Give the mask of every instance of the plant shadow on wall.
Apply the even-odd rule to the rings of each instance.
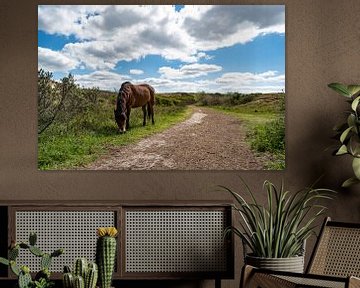
[[[232,232],[242,240],[244,248],[248,248],[252,253],[244,254],[245,263],[256,267],[268,269],[302,273],[304,268],[304,249],[306,240],[315,233],[317,225],[317,221],[325,212],[327,208],[320,202],[329,200],[333,198],[335,191],[328,189],[308,187],[300,190],[294,193],[285,190],[283,183],[279,189],[275,185],[266,180],[263,185],[267,195],[267,203],[264,205],[259,201],[246,183],[242,180],[245,189],[245,193],[238,193],[224,186],[219,186],[224,190],[231,194],[236,201],[232,208],[239,214],[239,227],[234,226],[227,228],[226,233]],[[242,195],[246,194],[252,201],[247,201]]]
[[[350,155],[352,158],[352,167],[354,176],[350,178],[343,182],[342,187],[348,187],[352,185],[360,183],[360,104],[360,85],[346,85],[338,83],[332,83],[328,85],[328,86],[335,91],[341,95],[347,98],[347,102],[350,104],[350,108],[347,112],[347,117],[346,122],[337,125],[334,129],[337,133],[336,137],[340,142],[340,146],[334,151],[334,155],[340,156],[343,155]]]

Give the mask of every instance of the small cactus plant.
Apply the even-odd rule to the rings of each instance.
[[[70,267],[66,266],[64,267],[63,280],[63,288],[95,288],[97,283],[98,275],[98,269],[97,264],[92,262],[88,263],[87,259],[83,258],[78,258],[74,264],[74,271],[72,274]]]
[[[102,227],[97,229],[97,234],[99,238],[97,240],[96,254],[96,258],[97,264],[99,268],[99,283],[100,288],[110,288],[111,286],[112,276],[114,269],[116,254],[116,243],[117,229],[114,227]]]
[[[0,263],[5,265],[10,266],[11,271],[18,277],[18,288],[27,288],[31,287],[40,288],[44,288],[51,287],[52,283],[50,280],[50,272],[49,270],[53,257],[57,257],[64,253],[63,249],[59,249],[50,254],[44,253],[41,249],[36,246],[37,238],[36,233],[30,233],[29,240],[29,244],[22,242],[18,243],[14,242],[11,243],[8,253],[8,259],[0,257]],[[41,269],[36,275],[34,281],[30,274],[30,270],[28,266],[21,266],[20,268],[16,262],[20,249],[25,249],[34,255],[41,258],[41,262],[40,263]]]

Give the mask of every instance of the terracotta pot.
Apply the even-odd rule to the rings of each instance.
[[[282,271],[302,273],[304,272],[304,256],[298,256],[286,258],[269,258],[257,257],[249,255],[246,255],[245,259],[245,263],[252,266],[260,268],[273,270],[278,271]]]

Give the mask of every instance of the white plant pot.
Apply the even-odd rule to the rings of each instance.
[[[245,259],[245,263],[252,266],[259,268],[272,270],[279,271],[293,272],[302,273],[304,272],[304,256],[298,256],[286,258],[269,258],[257,257],[249,255],[246,255]]]

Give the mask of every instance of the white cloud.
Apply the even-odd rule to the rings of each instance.
[[[67,72],[70,70],[74,69],[79,63],[74,59],[68,56],[63,53],[58,51],[54,51],[50,49],[39,47],[38,48],[38,64],[39,68],[42,68],[48,71],[56,72],[60,71],[61,72]]]
[[[222,70],[222,67],[217,65],[211,64],[205,64],[193,63],[195,64],[190,64],[181,66],[179,69],[175,69],[170,67],[160,67],[158,71],[161,75],[161,77],[171,79],[193,78],[194,78],[207,75],[209,73],[218,72]]]
[[[135,75],[140,75],[144,74],[144,71],[139,69],[130,69],[129,72],[130,74]]]
[[[96,71],[89,74],[79,75],[75,75],[75,79],[77,84],[81,86],[89,88],[94,87],[98,87],[99,89],[111,91],[118,91],[122,83],[132,79],[127,75],[122,75],[120,74],[107,71]]]
[[[215,81],[220,84],[240,86],[245,85],[255,84],[278,83],[283,84],[285,80],[285,74],[278,75],[278,71],[270,71],[272,70],[261,73],[239,72],[225,73]]]
[[[202,91],[209,92],[220,92],[225,93],[229,92],[250,93],[274,93],[281,92],[285,87],[284,75],[272,70],[261,73],[225,73],[216,79],[212,80],[208,79],[203,80],[199,80],[195,78],[188,78],[180,77],[176,78],[154,77],[150,77],[142,79],[135,79],[128,75],[122,75],[117,73],[106,71],[96,71],[89,74],[81,75],[75,75],[76,83],[85,87],[98,87],[101,89],[111,91],[117,91],[123,82],[128,81],[137,84],[146,83],[152,85],[158,93],[171,92],[198,92]]]
[[[246,93],[259,92],[265,93],[270,92],[281,92],[281,90],[285,88],[285,74],[280,74],[276,71],[270,71],[272,70],[260,73],[241,72],[225,73],[214,81],[218,84],[221,91]]]
[[[155,5],[131,6],[121,5],[115,6],[55,5],[40,5],[38,9],[38,29],[50,34],[73,35],[81,42],[67,44],[61,52],[90,69],[113,69],[119,61],[126,61],[137,60],[148,55],[159,55],[168,60],[178,60],[189,63],[197,62],[201,58],[208,60],[207,51],[251,41],[257,36],[270,33],[284,33],[285,27],[284,6],[270,5],[223,5],[217,6],[187,5],[178,12],[170,5]]]

